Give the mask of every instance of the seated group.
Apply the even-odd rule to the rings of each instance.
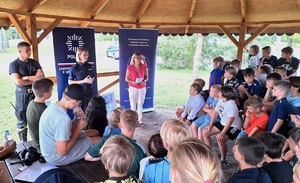
[[[93,129],[85,130],[88,118],[94,118],[91,111],[96,100],[104,101],[102,97],[95,97],[91,99],[85,114],[79,109],[74,120],[70,119],[66,110],[76,108],[82,100],[83,89],[78,83],[67,86],[60,101],[52,104],[46,108],[43,102],[52,95],[53,84],[51,80],[44,78],[36,80],[33,84],[33,92],[41,105],[29,104],[27,115],[30,135],[40,144],[41,152],[47,162],[57,166],[62,166],[79,160],[83,158],[88,161],[96,161],[101,160],[109,172],[109,181],[120,182],[124,179],[128,182],[181,182],[199,182],[210,183],[223,181],[222,166],[227,166],[229,162],[226,161],[227,147],[225,142],[229,139],[233,140],[237,139],[233,151],[235,158],[239,164],[239,172],[230,177],[229,182],[243,182],[243,180],[271,182],[290,183],[293,179],[293,166],[295,173],[294,179],[299,179],[300,173],[296,155],[300,154],[298,147],[300,140],[300,121],[298,107],[300,107],[300,77],[287,75],[283,76],[277,72],[261,74],[267,57],[262,59],[258,66],[256,71],[250,67],[240,72],[240,61],[236,60],[231,62],[232,66],[223,67],[223,60],[220,56],[213,60],[214,69],[211,73],[211,80],[207,99],[201,95],[206,93],[201,91],[205,84],[202,79],[197,79],[190,87],[190,97],[185,108],[176,112],[179,120],[168,120],[164,122],[160,130],[160,134],[155,134],[149,139],[148,150],[151,157],[146,158],[146,149],[133,138],[135,129],[138,124],[138,116],[135,111],[118,108],[112,111],[108,123],[102,125],[106,130]],[[211,136],[215,134],[221,154],[221,162],[212,147]],[[30,108],[43,111],[39,120],[30,119],[33,115]],[[245,83],[235,77],[237,73],[242,73]],[[223,84],[219,74],[228,80]]]

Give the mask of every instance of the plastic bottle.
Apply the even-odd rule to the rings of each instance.
[[[8,143],[10,146],[14,141],[11,134],[10,134],[9,130],[6,130],[5,133],[5,140],[9,142]]]

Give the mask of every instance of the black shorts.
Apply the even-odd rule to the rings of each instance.
[[[240,132],[240,130],[234,127],[230,127],[228,131],[227,130],[226,134],[229,138],[230,140],[234,140],[238,135]],[[225,128],[224,127],[220,122],[216,122],[215,124],[214,122],[214,126],[221,131]]]

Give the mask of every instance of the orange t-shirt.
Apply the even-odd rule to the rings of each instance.
[[[245,130],[246,133],[249,134],[250,134],[251,131],[256,127],[260,128],[259,129],[254,135],[257,135],[261,133],[265,132],[268,124],[269,117],[267,113],[263,113],[260,117],[258,117],[254,114],[251,114],[251,118],[249,120],[249,125]]]

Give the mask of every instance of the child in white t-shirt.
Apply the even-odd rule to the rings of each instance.
[[[259,49],[258,45],[252,45],[250,48],[249,52],[250,58],[249,60],[250,64],[248,67],[255,69],[259,67],[258,66],[260,65],[260,59],[258,53],[259,55]]]

